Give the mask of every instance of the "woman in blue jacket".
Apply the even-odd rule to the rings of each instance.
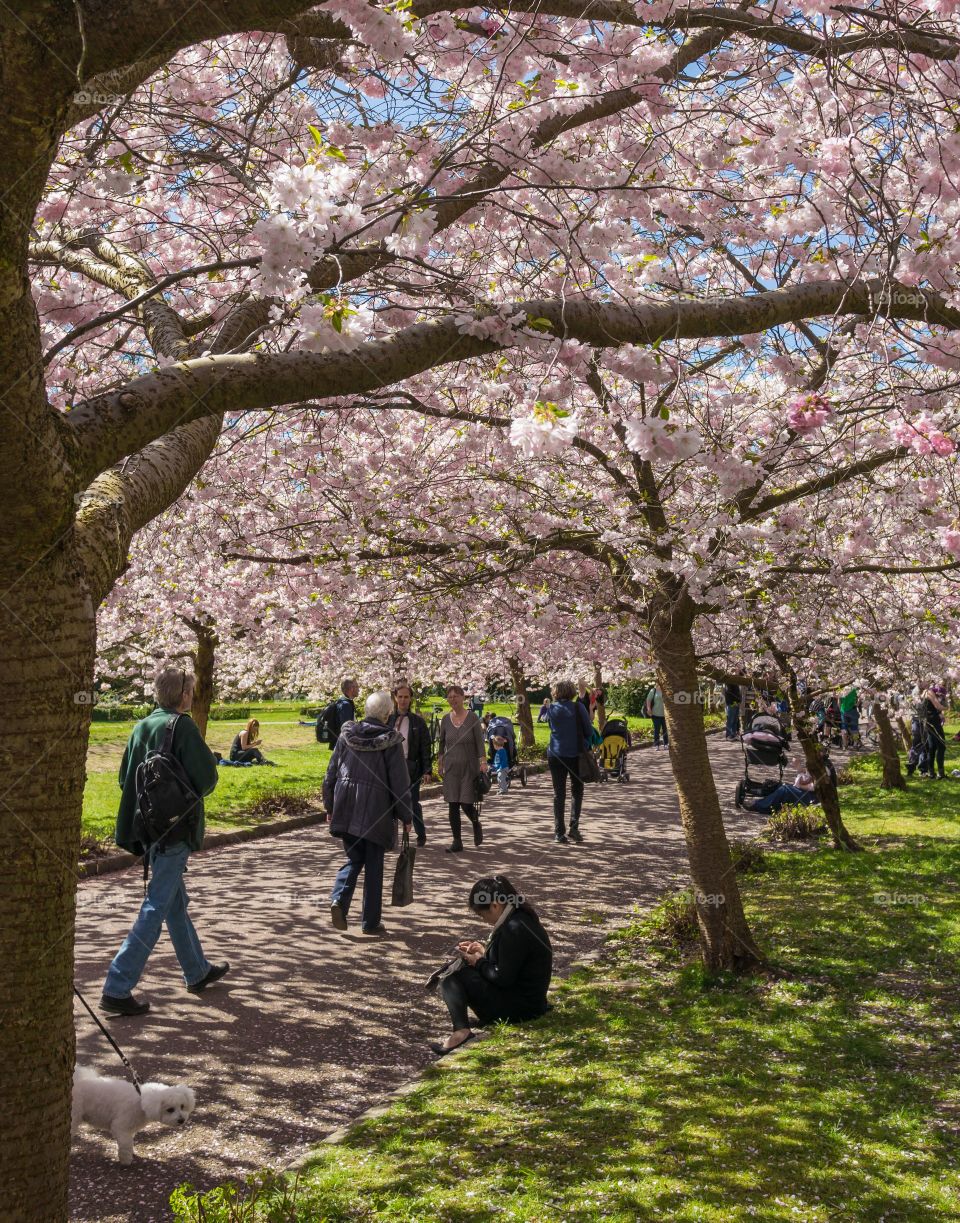
[[[589,715],[581,702],[576,700],[577,690],[572,682],[565,680],[557,683],[554,689],[554,701],[546,711],[551,733],[548,749],[547,758],[554,789],[554,842],[565,845],[569,840],[579,843],[583,840],[579,830],[584,786],[579,773],[579,753],[590,746],[591,730]],[[565,822],[566,788],[569,777],[572,805],[568,836]]]

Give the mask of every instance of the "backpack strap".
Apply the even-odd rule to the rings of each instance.
[[[164,738],[160,750],[163,755],[172,755],[172,748],[174,736],[177,724],[182,715],[177,713],[170,716],[167,722],[165,729]]]

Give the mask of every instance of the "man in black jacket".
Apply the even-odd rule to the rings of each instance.
[[[323,743],[328,743],[331,748],[335,747],[342,727],[348,722],[356,720],[355,702],[360,690],[358,682],[354,679],[345,679],[341,685],[341,696],[319,713],[317,724],[317,741]]]
[[[419,797],[421,781],[432,773],[432,748],[429,731],[425,719],[411,710],[413,691],[407,683],[402,682],[393,691],[393,697],[396,704],[396,712],[389,718],[388,725],[398,731],[404,738],[406,759],[410,778],[410,803],[413,813],[413,821],[418,847],[426,845],[426,836],[422,805]]]

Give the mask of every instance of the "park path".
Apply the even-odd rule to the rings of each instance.
[[[434,1061],[425,1043],[448,1029],[442,1005],[421,983],[461,936],[484,937],[483,927],[464,907],[469,886],[480,875],[503,872],[537,904],[554,944],[556,976],[564,975],[572,961],[594,950],[635,905],[648,908],[686,865],[683,842],[668,755],[645,749],[630,755],[631,784],[587,787],[580,847],[553,845],[550,779],[541,776],[484,805],[485,844],[455,856],[442,852],[450,839],[444,809],[437,799],[424,805],[429,841],[417,854],[415,905],[384,911],[390,938],[363,939],[353,914],[350,932],[341,935],[329,925],[328,896],[343,851],[322,825],[278,837],[209,851],[192,857],[187,880],[193,916],[209,959],[231,961],[230,976],[201,997],[187,994],[165,933],[149,963],[138,992],[152,1003],[146,1018],[110,1018],[108,1026],[143,1078],[192,1084],[198,1104],[189,1127],[175,1133],[155,1124],[141,1134],[133,1167],[117,1165],[112,1141],[86,1129],[75,1142],[71,1162],[71,1217],[74,1223],[158,1223],[169,1218],[168,1194],[182,1182],[206,1189],[231,1176],[292,1160]],[[142,893],[137,869],[81,883],[78,894],[76,980],[92,1003],[98,999],[106,967],[133,919]],[[709,746],[731,836],[752,835],[763,820],[733,809],[732,792],[743,765],[739,747],[713,736]],[[78,1003],[76,1010],[78,1061],[114,1076],[123,1072],[115,1055]],[[388,854],[387,897],[393,860]]]

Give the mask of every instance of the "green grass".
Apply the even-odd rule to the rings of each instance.
[[[207,826],[209,830],[239,828],[270,818],[269,801],[286,799],[317,800],[331,752],[316,742],[313,726],[298,726],[300,702],[276,702],[251,705],[251,716],[260,719],[265,755],[276,762],[277,768],[221,769],[218,787],[206,801]],[[113,834],[119,797],[118,768],[134,722],[92,723],[83,810],[83,833],[100,841]],[[207,736],[208,745],[227,756],[234,736],[247,725],[244,721],[210,721]],[[534,723],[538,754],[543,755],[550,736],[547,724]],[[651,738],[650,719],[630,719],[631,730],[642,738]],[[428,718],[434,706],[446,711],[446,703],[438,698],[428,698],[420,711]],[[484,708],[514,717],[515,704],[491,703]]]
[[[864,760],[854,767],[855,783],[840,790],[846,820],[869,852],[848,855],[828,848],[766,850],[761,868],[741,877],[752,929],[771,958],[772,971],[749,979],[707,980],[687,955],[652,932],[661,924],[648,915],[619,933],[598,965],[576,973],[555,992],[556,1010],[536,1024],[499,1030],[458,1057],[450,1071],[430,1070],[414,1093],[312,1160],[292,1191],[288,1180],[254,1193],[229,1189],[207,1197],[203,1211],[189,1193],[176,1195],[178,1219],[428,1223],[643,1221],[805,1223],[931,1223],[960,1218],[958,1151],[960,1040],[960,781],[913,782],[907,796],[880,792],[874,763]]]

